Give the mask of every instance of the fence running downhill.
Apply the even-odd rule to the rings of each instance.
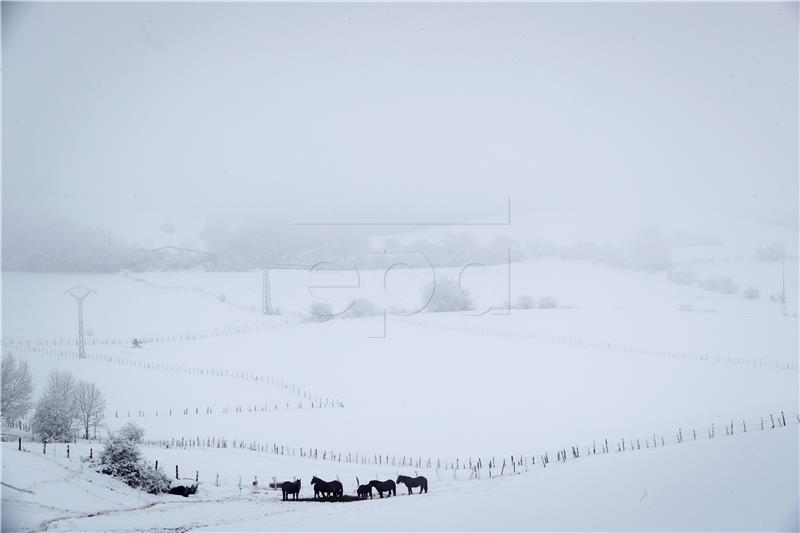
[[[12,347],[25,351],[59,357],[98,361],[118,365],[156,371],[242,380],[261,383],[295,393],[304,399],[312,401],[316,406],[323,406],[344,407],[344,403],[338,399],[313,394],[306,389],[277,377],[251,372],[241,369],[234,369],[215,367],[201,367],[172,364],[128,358],[117,354],[86,353],[82,359],[78,351],[66,351],[34,345],[24,344]],[[4,340],[3,347],[9,347]]]
[[[198,447],[248,450],[254,452],[326,462],[376,466],[398,469],[435,470],[437,477],[443,472],[455,479],[477,479],[520,474],[536,468],[545,469],[554,465],[580,460],[599,455],[632,453],[690,442],[725,438],[752,432],[765,431],[783,428],[790,424],[800,424],[800,414],[787,415],[782,411],[757,419],[740,419],[721,424],[714,423],[704,427],[679,427],[669,433],[654,433],[634,438],[605,438],[583,444],[575,444],[559,449],[551,449],[528,454],[517,454],[487,457],[437,458],[417,456],[403,456],[292,446],[275,442],[193,436],[145,440],[144,444],[151,447],[159,447],[189,449]],[[216,478],[220,473],[198,473],[207,481]],[[222,478],[241,479],[237,474]]]
[[[196,448],[239,449],[281,456],[297,457],[326,463],[369,465],[393,469],[398,474],[400,469],[433,471],[440,481],[443,474],[454,479],[473,480],[523,474],[537,468],[542,469],[599,455],[632,453],[700,440],[710,440],[784,428],[791,424],[800,424],[800,414],[787,415],[782,412],[755,419],[730,420],[731,423],[713,424],[700,428],[678,428],[669,434],[655,433],[637,438],[603,439],[591,443],[532,453],[491,457],[470,457],[447,460],[420,457],[370,454],[290,446],[273,442],[250,441],[213,437],[183,437],[142,441],[143,445],[151,447],[187,449]],[[276,473],[250,472],[246,478],[239,474],[200,471],[174,464],[175,478],[192,480],[217,486],[236,484],[241,491],[245,479],[277,479]],[[65,457],[70,460],[70,443],[42,443],[42,453],[49,458]],[[19,450],[23,450],[23,437],[15,437]],[[193,474],[189,477],[180,477],[181,471]],[[155,468],[165,466],[156,459]],[[103,445],[100,439],[98,448]]]

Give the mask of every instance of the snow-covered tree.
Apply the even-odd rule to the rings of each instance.
[[[757,288],[753,287],[748,287],[743,293],[744,298],[749,299],[755,300],[756,299],[760,299],[760,292]]]
[[[133,422],[128,422],[118,431],[116,435],[121,438],[134,442],[136,444],[140,444],[143,438],[144,434],[144,429],[139,426]]]
[[[545,296],[540,299],[538,303],[538,307],[544,309],[557,308],[557,302],[555,298],[550,296]]]
[[[101,455],[101,472],[120,479],[133,488],[139,488],[153,494],[167,492],[170,487],[170,480],[163,472],[154,468],[142,460],[137,441],[130,438],[121,430],[115,434],[106,442],[105,447]],[[125,426],[132,426],[139,430],[133,433],[143,434],[143,430],[134,424],[130,423]]]
[[[52,372],[42,395],[36,405],[32,426],[33,432],[39,439],[49,441],[70,441],[74,434],[74,428],[77,417],[75,394],[76,385],[73,376],[68,371],[56,372]]]
[[[105,397],[99,387],[93,382],[80,381],[77,385],[75,391],[75,396],[77,415],[78,419],[84,430],[84,438],[88,440],[90,427],[94,427],[96,435],[96,427],[104,420],[106,406]]]
[[[514,308],[521,309],[531,309],[535,307],[535,303],[533,298],[529,295],[523,295],[518,298]]]
[[[135,476],[138,471],[138,464],[141,460],[141,453],[136,442],[124,437],[117,433],[108,440],[101,455],[102,472],[127,481]]]
[[[718,276],[720,277],[708,278],[700,282],[699,285],[704,288],[711,291],[723,294],[737,294],[740,290],[738,285],[728,276]]]
[[[434,283],[429,284],[423,292],[423,303],[428,302],[425,309],[430,312],[441,312],[464,311],[473,309],[473,302],[469,291],[460,286],[459,282],[449,278],[444,278]]]
[[[14,421],[25,417],[31,408],[33,391],[31,374],[25,361],[17,362],[12,355],[2,356],[2,390],[0,394],[0,414],[4,420]]]

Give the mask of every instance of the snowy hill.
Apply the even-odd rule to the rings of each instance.
[[[38,495],[3,487],[4,524],[35,524],[65,516],[47,529],[105,529],[135,523],[144,528],[203,526],[215,529],[397,529],[396,518],[416,516],[404,529],[569,528],[646,529],[650,523],[696,529],[796,528],[796,498],[791,499],[797,468],[782,468],[797,460],[798,322],[775,302],[673,283],[665,273],[645,273],[582,261],[545,259],[467,270],[461,278],[476,303],[472,313],[395,313],[417,307],[433,273],[423,270],[332,272],[273,271],[273,302],[284,310],[281,316],[260,315],[261,273],[180,272],[125,275],[4,274],[3,350],[28,362],[38,390],[53,369],[68,369],[78,378],[97,382],[108,397],[102,436],[133,420],[146,430],[145,456],[169,471],[179,464],[184,477],[199,472],[204,492],[185,501],[116,489],[107,479],[76,470],[74,458],[99,443],[73,444],[73,461],[46,475],[44,479],[106,488],[88,492],[79,503],[46,504],[23,474],[39,445],[26,443],[31,455],[18,455],[6,444],[3,482]],[[356,479],[384,479],[416,471],[431,479],[431,494],[414,498],[336,506],[332,514],[319,504],[303,504],[303,513],[289,512],[273,493],[252,494],[250,481],[339,476],[352,494]],[[308,321],[310,302],[323,300],[338,309],[359,296],[393,312],[365,318]],[[774,273],[753,259],[734,271],[716,262],[702,265],[702,276],[731,275],[767,294],[776,291]],[[75,304],[62,290],[78,283],[96,290],[84,304],[88,359],[75,358]],[[556,300],[555,308],[510,309],[503,303],[523,295]],[[459,276],[459,269],[436,269],[437,279]],[[764,513],[744,504],[758,497]],[[771,433],[776,415],[788,424]],[[158,514],[143,508],[168,502]],[[568,511],[586,499],[582,514]],[[607,485],[614,479],[625,479],[625,486]],[[745,487],[741,479],[762,480]],[[680,476],[692,479],[690,491]],[[568,461],[558,465],[561,450]]]
[[[163,465],[178,461],[202,469],[200,491],[192,497],[145,495],[93,470],[75,457],[86,454],[88,445],[75,445],[68,461],[61,446],[55,457],[41,455],[37,445],[26,445],[28,452],[18,452],[13,445],[3,445],[3,531],[129,530],[134,524],[137,530],[195,529],[206,530],[332,530],[336,531],[417,530],[649,530],[657,523],[662,530],[798,530],[797,502],[800,497],[795,476],[798,469],[798,427],[796,423],[783,428],[624,454],[601,455],[511,475],[477,480],[425,472],[431,481],[429,494],[408,496],[399,488],[397,497],[349,503],[280,502],[280,492],[265,489],[266,479],[259,476],[259,489],[251,487],[252,472],[269,473],[285,477],[298,476],[305,483],[314,475],[342,478],[348,494],[355,493],[355,476],[394,477],[392,469],[341,464],[333,465],[289,457],[261,456],[254,452],[146,449],[151,458],[160,457]],[[217,479],[214,470],[221,470],[224,475]]]

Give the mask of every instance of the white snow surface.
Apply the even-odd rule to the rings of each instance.
[[[669,282],[665,274],[639,272],[586,262],[549,259],[470,269],[462,277],[475,299],[475,312],[394,314],[390,310],[414,310],[432,272],[398,268],[384,285],[384,271],[310,273],[299,271],[272,271],[273,302],[284,312],[281,316],[260,315],[261,273],[184,272],[101,275],[3,273],[3,350],[29,362],[38,392],[52,369],[69,369],[78,378],[96,381],[108,398],[102,436],[133,420],[146,430],[145,456],[169,473],[179,464],[182,476],[200,475],[202,491],[191,498],[145,495],[99,474],[76,459],[101,445],[79,441],[66,461],[64,445],[55,445],[56,457],[42,457],[40,444],[23,443],[30,453],[20,453],[10,444],[3,445],[3,530],[109,530],[193,528],[224,530],[549,530],[796,530],[798,526],[798,317],[765,296],[781,290],[773,265],[740,258],[735,263],[711,261],[695,267],[703,277],[730,275],[742,286],[757,286],[763,297],[754,301]],[[264,488],[271,478],[304,480],[303,496],[310,496],[309,477],[340,478],[353,494],[356,480],[387,479],[415,471],[430,478],[430,494],[347,504],[285,503]],[[343,308],[355,297],[366,297],[387,310],[387,317],[308,322],[307,307],[317,298]],[[79,283],[95,290],[84,305],[89,359],[75,359],[75,302],[62,292]],[[559,308],[509,311],[502,303],[524,295],[555,297]],[[453,479],[449,464],[480,460],[485,465],[477,481],[466,468]],[[175,444],[226,440],[227,448]],[[330,453],[360,457],[359,462],[330,461]],[[783,412],[788,424],[773,430],[771,418]],[[437,269],[436,276],[458,277],[459,269]],[[589,454],[607,439],[611,453]],[[318,459],[300,458],[301,450],[317,449]],[[570,458],[559,465],[554,455],[565,448]],[[489,480],[486,464],[493,456],[498,463]],[[572,445],[582,450],[582,458],[572,461]],[[524,465],[510,467],[511,456],[524,459]],[[540,468],[543,453],[549,453],[549,468]],[[258,493],[251,492],[254,475],[261,481]],[[733,423],[734,435],[728,438],[724,426]],[[263,451],[283,446],[285,455]],[[400,466],[413,457],[421,466]],[[717,438],[706,438],[713,422]],[[498,480],[501,461],[510,461]],[[146,340],[134,349],[132,338]],[[627,452],[616,452],[624,439]],[[679,430],[685,443],[675,444]]]

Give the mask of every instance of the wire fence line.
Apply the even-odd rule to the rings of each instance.
[[[614,351],[643,356],[700,361],[717,363],[732,364],[751,367],[783,370],[798,373],[798,364],[794,362],[789,362],[759,358],[750,358],[717,354],[709,352],[700,352],[676,350],[656,349],[627,344],[585,339],[549,334],[539,334],[523,331],[494,328],[448,324],[426,318],[417,317],[394,317],[398,322],[415,326],[430,327],[450,331],[466,333],[482,336],[492,336],[524,339],[547,343],[574,346],[590,349],[606,351]]]
[[[261,309],[259,305],[252,305],[236,302],[228,299],[225,293],[213,291],[199,287],[180,285],[171,285],[154,283],[140,276],[132,276],[129,272],[125,272],[120,275],[132,281],[137,282],[155,289],[166,290],[174,290],[191,292],[207,296],[218,302],[242,311],[247,311],[260,313]]]
[[[273,376],[250,372],[246,370],[217,367],[200,367],[188,365],[171,364],[153,361],[147,361],[125,357],[118,354],[102,353],[86,353],[82,359],[78,351],[59,350],[31,345],[13,346],[21,350],[50,356],[98,361],[109,364],[162,372],[243,380],[268,385],[291,392],[314,403],[315,406],[344,407],[344,403],[339,399],[316,395],[304,388],[287,380]],[[4,342],[3,346],[7,347]]]
[[[282,317],[277,321],[215,327],[212,331],[189,333],[179,335],[145,336],[123,338],[119,337],[86,337],[84,344],[88,346],[94,346],[115,345],[129,347],[134,347],[145,344],[155,344],[170,343],[199,340],[273,330],[284,326],[301,324],[306,321],[303,317]],[[12,347],[35,346],[49,347],[78,346],[80,342],[75,338],[54,337],[50,338],[34,338],[3,335],[2,344]]]
[[[143,440],[142,445],[150,448],[188,450],[195,448],[209,448],[239,450],[303,459],[319,463],[318,467],[328,473],[341,464],[370,466],[381,472],[391,471],[395,474],[422,471],[441,480],[443,476],[456,480],[474,480],[519,475],[539,469],[544,469],[593,457],[613,454],[622,455],[698,441],[730,438],[754,432],[770,431],[800,424],[800,414],[787,415],[782,411],[757,418],[732,420],[720,424],[714,423],[700,427],[679,427],[668,433],[654,433],[633,438],[601,439],[591,443],[516,455],[466,457],[451,459],[381,454],[370,454],[293,446],[276,442],[228,439],[223,437],[177,437]],[[258,480],[282,480],[295,468],[286,466],[283,472],[259,472],[254,469],[246,474],[193,469],[179,463],[168,467],[165,473],[171,476],[174,469],[175,480],[185,480],[222,486],[236,485],[240,490],[247,485],[258,486]],[[42,453],[49,459],[87,460],[87,457],[75,457],[75,449],[70,457],[70,443],[42,443]],[[154,466],[163,472],[166,465],[155,456]],[[22,442],[31,443],[35,441],[19,436],[19,449],[23,450]],[[102,448],[104,439],[97,439],[98,450]]]
[[[443,475],[456,479],[479,479],[521,474],[537,468],[544,469],[557,465],[601,455],[616,454],[627,454],[697,441],[706,441],[757,432],[779,429],[792,425],[800,424],[800,414],[787,415],[782,411],[762,417],[747,419],[732,419],[728,422],[699,426],[678,427],[667,433],[653,433],[636,437],[603,438],[582,444],[571,444],[567,447],[542,450],[537,452],[497,456],[468,456],[452,458],[413,456],[402,456],[297,446],[274,442],[214,437],[186,436],[144,440],[143,444],[149,447],[187,450],[197,448],[237,449],[260,453],[304,459],[321,462],[320,468],[325,468],[324,464],[340,464],[361,465],[407,472],[411,470],[434,471],[439,478]],[[227,480],[241,480],[242,475],[226,473],[220,477],[220,472],[208,472],[192,470],[200,475],[201,481],[223,483]],[[248,476],[260,477],[265,472],[249,472]]]
[[[317,401],[311,400],[306,402],[300,401],[287,401],[239,404],[214,407],[208,405],[201,407],[187,407],[159,409],[114,410],[114,419],[121,419],[157,417],[219,415],[238,414],[255,414],[296,409],[312,409],[341,408],[343,404],[325,400]]]

